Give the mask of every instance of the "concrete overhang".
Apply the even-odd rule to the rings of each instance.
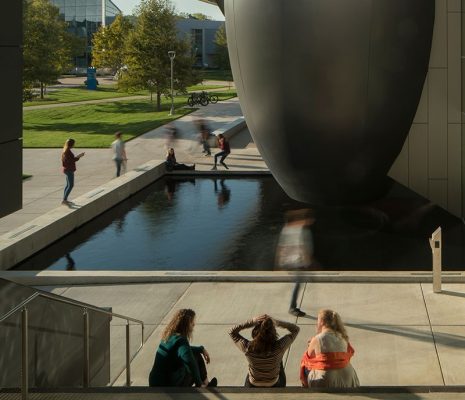
[[[224,15],[224,0],[199,0],[199,1],[210,4],[215,5],[216,5],[220,8]]]

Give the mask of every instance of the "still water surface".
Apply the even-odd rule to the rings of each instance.
[[[277,243],[286,211],[309,206],[290,199],[272,178],[228,179],[168,177],[158,181],[121,204],[19,265],[17,269],[90,270],[273,270]],[[314,207],[315,223],[311,226],[315,261],[312,269],[325,270],[428,270],[431,265],[431,253],[427,237],[441,224],[445,243],[444,263],[449,270],[462,270],[465,264],[465,236],[462,221],[398,184],[393,183],[390,192],[383,199],[360,206],[330,208]]]

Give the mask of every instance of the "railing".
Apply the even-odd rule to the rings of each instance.
[[[83,312],[84,359],[83,368],[83,387],[89,387],[90,381],[90,343],[89,338],[90,332],[89,317],[88,310],[126,320],[126,386],[131,386],[131,377],[130,364],[142,348],[144,344],[144,323],[142,321],[96,307],[84,304],[74,300],[66,299],[43,293],[35,293],[22,302],[0,318],[0,324],[19,311],[21,311],[21,334],[22,338],[21,353],[21,392],[23,400],[28,400],[29,391],[28,382],[28,310],[27,305],[38,297],[42,297],[55,301],[77,307],[81,307]],[[135,353],[131,358],[130,351],[130,321],[141,325],[141,344]]]

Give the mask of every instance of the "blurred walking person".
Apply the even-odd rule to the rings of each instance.
[[[229,167],[223,162],[230,153],[230,147],[229,143],[223,134],[218,134],[217,138],[218,140],[218,144],[221,151],[214,156],[214,165],[212,169],[212,170],[216,170],[217,168],[217,161],[219,157],[220,159],[220,164],[227,169],[229,169]]]
[[[200,120],[199,119],[198,124],[200,139],[200,143],[202,144],[203,148],[203,152],[205,156],[209,156],[211,155],[211,151],[209,142],[209,138],[211,134],[210,130],[205,120]]]
[[[166,125],[165,129],[165,133],[166,141],[165,145],[167,149],[168,149],[175,146],[174,145],[177,139],[178,134],[178,130],[174,123],[171,122]]]
[[[314,251],[313,247],[313,238],[310,226],[315,222],[310,209],[301,209],[299,210],[291,210],[286,213],[286,222],[280,234],[276,254],[276,267],[278,270],[295,271],[302,271],[309,270],[314,262],[313,255]],[[295,316],[300,317],[304,316],[305,312],[301,311],[297,304],[297,300],[301,286],[301,279],[296,272],[296,278],[289,309],[289,313]]]
[[[122,132],[115,132],[115,141],[112,142],[111,146],[113,153],[113,159],[116,165],[116,177],[120,177],[122,166],[126,163],[127,159],[125,148],[125,144],[122,138]]]
[[[74,186],[74,174],[76,170],[76,162],[86,154],[83,152],[75,156],[71,150],[75,144],[75,140],[71,138],[67,139],[64,145],[61,157],[63,172],[66,177],[66,185],[64,191],[64,195],[62,203],[64,205],[68,205],[72,204],[68,200],[69,195],[72,190]]]

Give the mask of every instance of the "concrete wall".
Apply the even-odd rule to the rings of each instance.
[[[462,177],[462,217],[465,213],[465,125],[464,127],[465,120],[464,116],[465,108],[465,0],[461,0],[461,57],[461,76],[462,80],[461,84],[462,96],[462,126],[461,124],[462,138],[461,148],[462,154],[462,171],[461,169]]]
[[[424,86],[422,97],[411,129],[402,151],[390,172],[390,176],[457,216],[463,216],[465,212],[465,204],[462,198],[465,187],[463,164],[465,160],[465,131],[462,124],[462,22],[462,0],[436,0],[436,17],[428,76]]]
[[[154,160],[126,173],[121,177],[110,181],[79,197],[74,200],[78,206],[68,207],[61,206],[35,219],[0,237],[0,270],[11,268],[15,265],[81,226],[150,184],[166,173],[164,162]]]
[[[83,336],[83,308],[87,305],[75,306],[44,298],[38,297],[28,304],[28,335],[29,352],[28,356],[29,372],[29,387],[49,388],[54,387],[78,387],[82,385],[84,359]],[[89,310],[90,348],[90,383],[95,386],[106,386],[110,381],[110,325],[111,319],[108,315]],[[0,324],[0,340],[3,345],[0,360],[0,387],[5,388],[19,387],[21,372],[21,313],[17,312]],[[0,315],[4,315],[15,307],[38,291],[0,279]]]
[[[22,54],[21,50],[22,34],[22,1],[8,1],[2,3],[2,22],[0,26],[0,86],[2,90],[2,102],[0,116],[0,184],[2,188],[0,198],[0,218],[21,208],[22,204],[22,90]]]

